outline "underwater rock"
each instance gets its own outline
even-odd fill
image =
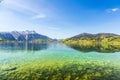
[[[1,67],[2,72],[3,71],[7,71],[16,70],[18,68],[13,66],[7,65],[5,65]]]

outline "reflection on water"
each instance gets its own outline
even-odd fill
[[[48,44],[46,43],[35,43],[21,42],[0,42],[0,50],[34,50],[32,51],[39,50],[43,50],[48,48]]]
[[[102,45],[90,46],[79,46],[67,45],[74,49],[79,51],[86,52],[91,52],[95,51],[95,52],[108,53],[120,52],[120,46],[116,46],[108,45],[107,47]]]

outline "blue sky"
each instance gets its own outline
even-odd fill
[[[89,33],[101,33],[99,32],[113,33],[120,34],[120,0],[3,0],[0,4],[0,31],[11,31],[15,30],[19,31],[28,30],[34,30],[39,33],[42,34],[46,35],[52,38],[63,39],[61,38],[66,38],[82,33],[86,32]]]

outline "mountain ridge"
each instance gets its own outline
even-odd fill
[[[70,38],[69,38],[62,40],[62,44],[63,43],[77,50],[84,51],[84,50],[86,51],[93,50],[91,51],[106,52],[113,52],[120,51],[120,35],[115,34],[111,33],[101,33],[95,34],[83,33],[78,35],[77,35]]]
[[[0,32],[0,40],[6,41],[4,40],[12,41],[16,40],[17,41],[31,41],[37,39],[48,40],[52,40],[52,38],[49,38],[49,37],[38,33],[34,31],[31,31],[28,30],[24,31],[18,31],[4,32]]]
[[[91,39],[95,39],[106,38],[115,36],[120,37],[120,35],[112,33],[100,33],[94,34],[86,33],[82,33],[80,34],[79,34],[75,36],[68,38],[69,39],[84,39],[88,38]]]

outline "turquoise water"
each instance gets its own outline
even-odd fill
[[[52,43],[48,44],[44,43],[45,44],[19,43],[0,43],[0,80],[120,80],[120,52],[111,53],[107,53],[91,52],[85,52],[78,51],[74,49],[63,44],[57,43]]]

